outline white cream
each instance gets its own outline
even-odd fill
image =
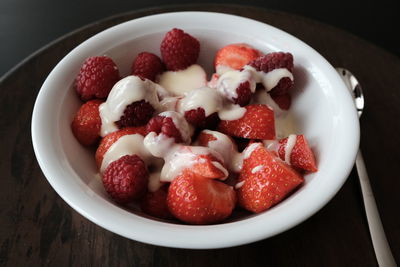
[[[243,181],[239,182],[235,185],[235,189],[239,189],[240,188],[244,185],[245,181],[244,179]]]
[[[264,169],[264,166],[263,165],[259,165],[255,167],[251,170],[252,175],[253,174],[255,174],[255,173],[260,171]]]
[[[257,142],[255,143],[253,143],[245,148],[246,149],[242,152],[243,156],[243,159],[246,159],[250,157],[250,156],[254,151],[255,150],[262,144]]]
[[[270,91],[272,89],[278,84],[281,79],[287,77],[291,79],[293,82],[294,78],[293,75],[289,70],[285,68],[281,68],[275,69],[266,73],[261,71],[258,71],[254,68],[248,65],[247,64],[244,68],[244,69],[252,73],[252,76],[256,83],[262,83],[266,90],[266,91]]]
[[[264,140],[262,141],[264,145],[267,150],[272,151],[278,152],[279,147],[280,145],[278,140]]]
[[[136,101],[145,100],[150,103],[153,107],[158,108],[159,102],[156,89],[157,85],[151,81],[146,79],[144,81],[136,76],[129,76],[116,83],[110,92],[106,102],[102,103],[99,108],[100,115],[102,123],[101,128],[101,136],[104,136],[119,129],[115,124],[123,114],[126,107]]]
[[[157,110],[158,112],[171,111],[178,111],[178,103],[181,101],[179,100],[183,97],[167,97],[160,101],[158,110]]]
[[[158,171],[156,172],[152,172],[149,177],[148,188],[149,191],[151,192],[155,192],[164,184],[160,182],[160,172]]]
[[[160,181],[165,182],[170,182],[176,177],[181,174],[182,171],[189,168],[195,164],[201,162],[202,159],[197,156],[202,155],[206,155],[211,154],[219,160],[223,161],[222,157],[217,153],[209,148],[205,147],[197,146],[188,146],[176,145],[174,149],[172,149],[170,153],[168,153],[164,159],[165,163],[161,171]],[[223,166],[222,165],[218,167],[222,170]],[[226,173],[226,170],[223,172]]]
[[[218,115],[221,120],[235,120],[239,119],[244,116],[245,112],[246,114],[246,110],[245,108],[233,103],[225,101],[224,104],[223,108],[222,108],[218,111]]]
[[[143,141],[143,144],[150,154],[152,154],[154,157],[163,158],[167,155],[175,143],[175,139],[171,137],[169,137],[163,134],[158,134],[158,136],[155,132],[151,132],[146,135],[146,136]]]
[[[252,93],[256,88],[256,83],[253,77],[253,71],[251,70],[245,69],[242,71],[235,70],[226,72],[219,77],[217,84],[217,90],[228,99],[232,100],[238,97],[237,93],[237,89],[241,83],[249,82],[250,86],[249,87]]]
[[[187,111],[199,108],[203,108],[205,112],[205,116],[208,116],[216,112],[221,108],[222,104],[222,98],[218,93],[216,89],[214,89],[207,87],[201,87],[196,89],[192,90],[186,94],[184,98],[179,102],[179,108],[178,106],[179,111],[183,114]]]
[[[130,135],[125,135],[121,137],[114,143],[110,147],[104,155],[100,170],[102,174],[109,164],[114,161],[119,159],[121,157],[127,155],[132,155],[137,154],[147,165],[153,156],[149,152],[144,145],[143,140],[143,136],[139,134],[132,134]]]
[[[158,78],[158,83],[173,95],[178,96],[183,95],[188,92],[194,89],[201,87],[206,86],[207,82],[205,70],[201,66],[194,64],[183,70],[177,71],[167,71],[161,74]]]
[[[221,75],[229,71],[235,70],[234,69],[226,65],[220,65],[222,64],[216,66],[216,73],[219,75]]]
[[[225,165],[229,171],[239,172],[241,168],[242,163],[242,159],[241,155],[238,151],[236,146],[228,136],[224,134],[217,131],[203,130],[203,132],[207,134],[212,135],[215,139],[208,142],[207,146],[212,149],[219,153],[222,157],[224,161]]]
[[[288,136],[287,142],[285,146],[285,162],[288,164],[290,164],[290,162],[292,151],[296,143],[297,139],[297,135],[293,134],[292,134]]]

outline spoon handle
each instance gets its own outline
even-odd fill
[[[356,166],[360,182],[367,219],[370,233],[375,253],[379,266],[384,267],[397,267],[396,263],[390,249],[382,224],[373,193],[370,184],[368,176],[362,154],[359,149],[356,159]]]

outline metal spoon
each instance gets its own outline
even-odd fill
[[[356,167],[361,186],[362,194],[370,233],[375,253],[379,266],[386,267],[397,266],[389,246],[382,224],[370,184],[367,172],[361,151],[359,149],[356,159]],[[337,72],[338,72],[354,98],[354,102],[359,116],[360,117],[363,111],[364,105],[364,99],[362,90],[360,84],[351,72],[342,68],[336,68]]]

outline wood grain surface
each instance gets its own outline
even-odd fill
[[[252,18],[273,25],[294,35],[309,44],[324,56],[334,66],[346,67],[356,75],[363,86],[366,99],[366,108],[361,121],[361,144],[371,181],[388,239],[397,262],[400,262],[400,220],[399,211],[400,195],[399,158],[400,108],[400,93],[398,79],[400,72],[400,59],[385,51],[341,30],[293,15],[256,8],[227,5],[201,5],[140,10],[106,19],[78,30],[50,44],[27,59],[0,79],[0,235],[0,266],[202,266],[377,266],[367,226],[357,177],[354,170],[345,184],[335,197],[316,214],[306,221],[290,230],[271,238],[247,245],[231,248],[212,250],[195,250],[175,249],[149,245],[126,239],[101,228],[83,217],[68,206],[53,190],[39,168],[32,147],[30,129],[31,116],[35,98],[45,78],[58,61],[77,45],[97,32],[114,25],[135,18],[162,12],[186,10],[203,10],[230,13]]]

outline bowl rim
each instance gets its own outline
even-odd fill
[[[220,248],[241,245],[267,238],[280,233],[304,221],[326,205],[340,189],[346,180],[353,166],[359,145],[360,132],[357,114],[351,96],[340,77],[327,60],[311,47],[292,35],[270,25],[251,19],[229,14],[213,12],[184,11],[159,14],[138,18],[116,25],[101,32],[88,39],[68,53],[56,66],[48,76],[42,86],[36,99],[33,111],[31,128],[33,148],[40,167],[48,181],[61,198],[79,213],[91,221],[104,228],[125,237],[146,243],[170,247],[200,249]],[[264,213],[241,221],[211,225],[200,226],[180,225],[149,219],[129,212],[122,209],[115,209],[114,205],[100,198],[83,191],[74,192],[70,185],[77,186],[78,181],[73,182],[60,178],[61,174],[69,169],[65,162],[58,161],[53,157],[58,153],[63,153],[59,147],[48,148],[49,141],[54,139],[46,128],[45,115],[52,111],[46,104],[46,99],[56,91],[50,89],[51,84],[62,76],[61,70],[70,58],[83,48],[87,49],[90,44],[97,42],[106,35],[132,25],[140,26],[152,21],[174,19],[186,19],[190,16],[191,20],[203,18],[230,21],[237,23],[245,23],[253,27],[263,27],[267,30],[285,37],[302,46],[322,65],[331,83],[335,84],[337,93],[344,101],[340,108],[349,116],[342,119],[351,134],[342,134],[343,142],[338,145],[349,152],[336,162],[340,167],[336,172],[337,178],[324,193],[307,197],[311,204],[306,211],[299,209],[291,214],[291,221],[276,213],[270,220],[271,225],[265,228]],[[131,229],[127,230],[127,225],[132,225]],[[100,201],[93,201],[94,197]]]

